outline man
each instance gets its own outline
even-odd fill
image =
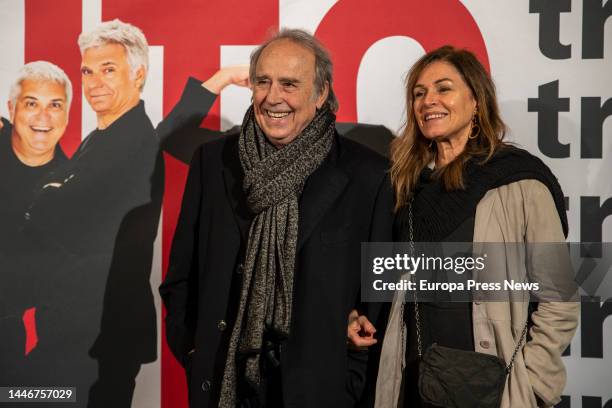
[[[352,405],[359,397],[364,373],[351,363],[346,344],[348,312],[359,306],[360,242],[391,240],[392,200],[384,159],[362,146],[338,136],[334,127],[337,103],[332,86],[332,65],[327,53],[313,36],[301,30],[283,30],[256,50],[251,56],[250,75],[254,104],[248,109],[240,131],[206,144],[197,151],[192,162],[171,253],[169,270],[160,290],[167,310],[166,329],[168,344],[187,372],[191,407],[244,406],[339,407]]]
[[[77,401],[86,405],[89,396],[89,406],[125,406],[130,404],[140,364],[156,360],[156,316],[149,280],[163,192],[163,164],[157,137],[140,98],[146,79],[148,64],[148,45],[142,32],[133,26],[114,19],[79,37],[83,91],[87,102],[96,113],[97,128],[86,137],[72,158],[47,176],[35,199],[23,215],[27,237],[39,248],[36,255],[39,264],[32,272],[39,279],[53,281],[54,289],[41,295],[41,301],[48,305],[46,330],[40,336],[39,351],[48,357],[45,367],[49,385],[77,385]]]
[[[0,287],[0,358],[2,367],[11,367],[0,374],[0,384],[5,385],[11,384],[16,372],[22,369],[27,362],[25,355],[25,329],[21,318],[25,309],[36,305],[31,302],[29,282],[20,275],[15,263],[8,263],[8,256],[12,260],[23,259],[29,248],[20,237],[20,228],[23,211],[32,200],[37,184],[41,178],[66,160],[65,156],[58,143],[66,128],[72,94],[72,85],[64,71],[49,62],[37,61],[23,65],[10,89],[8,105],[11,123],[3,118],[0,133],[0,216],[0,264],[11,267],[2,268]]]
[[[61,68],[45,61],[37,61],[26,64],[20,69],[14,82],[11,87],[8,105],[12,125],[4,119],[0,137],[0,191],[3,198],[0,204],[0,225],[2,225],[0,243],[0,251],[7,251],[17,234],[18,223],[15,221],[22,218],[23,210],[32,201],[35,184],[46,174],[67,159],[58,143],[66,128],[72,94],[71,82]]]

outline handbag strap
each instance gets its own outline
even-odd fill
[[[417,351],[419,359],[422,359],[423,354],[422,333],[422,329],[418,304],[417,295],[415,291],[414,296],[414,303],[415,319],[417,343]],[[528,327],[528,318],[524,326],[519,340],[516,346],[509,363],[505,367],[507,374],[511,371],[515,360],[518,353],[522,347],[527,335]],[[414,253],[414,234],[413,223],[412,200],[410,198],[408,204],[409,238],[409,248],[410,256],[413,257]],[[405,330],[402,330],[402,348],[405,348]],[[401,318],[402,324],[405,324],[404,315],[404,307],[402,307],[401,314]],[[401,351],[405,353],[405,349]]]

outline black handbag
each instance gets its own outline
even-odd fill
[[[419,394],[424,402],[438,407],[451,408],[499,408],[507,377],[511,370],[517,354],[521,348],[528,329],[528,321],[526,322],[509,364],[497,356],[476,352],[451,348],[433,344],[423,353],[422,348],[421,334],[422,330],[420,321],[418,303],[415,293],[414,301],[415,319],[417,334],[417,350],[420,361],[418,384]],[[412,205],[409,201],[410,250],[414,252],[412,216]],[[402,315],[401,321],[405,321]]]
[[[455,349],[434,344],[428,347],[421,358],[421,351],[420,336],[418,335],[419,344],[418,344],[420,360],[418,386],[420,395],[423,401],[434,406],[450,408],[499,408],[507,376],[511,370],[516,356],[521,347],[527,331],[527,323],[508,366],[500,357],[477,352]],[[416,302],[414,307],[418,309]],[[419,323],[417,318],[417,328]]]
[[[424,402],[443,407],[499,407],[507,375],[506,368],[501,359],[495,356],[445,347],[433,344],[426,351],[420,364],[418,386],[420,395]]]

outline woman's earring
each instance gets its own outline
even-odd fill
[[[479,126],[477,118],[478,118],[478,113],[476,109],[475,111],[472,120],[472,124],[470,134],[468,138],[471,139],[475,139],[479,136],[480,132],[480,126]]]

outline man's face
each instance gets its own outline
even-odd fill
[[[21,91],[14,104],[9,101],[9,109],[13,126],[13,146],[18,150],[19,154],[31,159],[38,157],[50,155],[52,156],[56,145],[64,133],[68,122],[68,112],[66,92],[64,86],[54,81],[27,79],[21,82]]]
[[[89,104],[98,116],[108,116],[114,119],[133,107],[140,99],[139,89],[144,77],[144,71],[141,67],[134,76],[131,75],[130,66],[127,59],[127,54],[124,47],[119,44],[112,43],[86,49],[82,55],[81,71],[84,94]]]
[[[255,81],[253,85],[253,101],[256,121],[267,137],[276,146],[282,146],[292,142],[313,119],[317,109],[322,107],[327,97],[328,91],[327,83],[320,95],[316,95],[314,83],[315,77],[315,56],[310,50],[289,40],[279,40],[273,42],[264,49],[258,61],[255,72]]]

